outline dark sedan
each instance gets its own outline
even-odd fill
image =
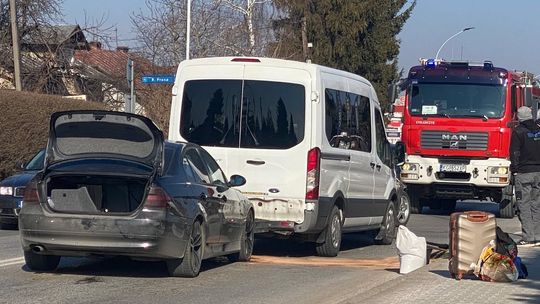
[[[164,142],[162,133],[149,119],[133,114],[103,111],[72,111],[56,113],[52,115],[44,170],[39,172],[27,186],[19,221],[21,240],[27,266],[35,271],[53,270],[57,267],[61,256],[120,255],[143,259],[166,261],[170,276],[197,277],[203,259],[227,254],[232,260],[248,261],[253,249],[254,231],[254,212],[251,203],[234,187],[245,184],[245,178],[235,174],[228,180],[214,159],[203,149],[195,144]]]
[[[42,149],[32,157],[32,158],[26,165],[22,166],[22,171],[6,178],[0,182],[0,229],[16,228],[18,223],[18,217],[22,204],[25,186],[35,175],[38,171],[43,169],[45,151]]]

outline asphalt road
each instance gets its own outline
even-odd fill
[[[362,303],[362,297],[375,294],[391,281],[404,278],[398,274],[399,265],[395,246],[374,246],[369,233],[350,234],[345,236],[340,255],[336,258],[319,258],[314,256],[314,248],[308,244],[299,244],[285,240],[263,239],[256,241],[253,263],[231,263],[222,258],[209,260],[203,263],[203,271],[196,279],[168,278],[164,263],[135,261],[122,258],[63,258],[58,271],[51,273],[32,273],[24,266],[17,231],[0,231],[0,303],[150,303],[338,303],[345,300]],[[412,216],[407,226],[418,235],[426,237],[429,242],[448,243],[448,215],[435,213],[425,209],[425,214]],[[497,207],[494,203],[458,203],[458,210],[482,210],[496,213]],[[519,223],[516,219],[498,219],[498,223],[506,232],[513,233],[519,232]]]

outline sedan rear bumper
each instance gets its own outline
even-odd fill
[[[38,253],[67,256],[108,255],[118,255],[145,258],[162,259],[182,258],[189,236],[189,230],[186,234],[186,228],[185,220],[178,218],[174,221],[154,220],[147,218],[138,218],[124,219],[114,218],[106,219],[102,218],[50,217],[42,215],[33,215],[22,213],[20,220],[20,234],[23,251],[33,250]]]

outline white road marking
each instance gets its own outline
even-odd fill
[[[5,267],[20,264],[24,264],[25,262],[23,257],[20,257],[16,258],[8,259],[4,260],[0,260],[0,267]]]

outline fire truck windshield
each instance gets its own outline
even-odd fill
[[[414,84],[408,88],[408,93],[410,102],[409,107],[409,113],[413,116],[436,116],[449,118],[460,117],[499,118],[504,115],[505,105],[505,88],[503,85],[484,84],[459,83],[428,83],[424,82]]]

